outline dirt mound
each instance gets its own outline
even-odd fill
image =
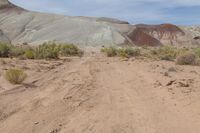
[[[160,41],[155,38],[154,38],[148,34],[144,32],[139,28],[135,29],[131,34],[130,32],[129,37],[134,43],[135,44],[139,46],[145,45],[148,46],[160,46],[162,45]]]
[[[158,30],[160,31],[174,33],[182,33],[184,36],[185,34],[178,26],[171,24],[160,24],[162,25],[158,25]]]
[[[136,29],[132,32],[129,34],[129,38],[133,41],[133,43],[140,46],[141,45],[154,46],[158,46],[166,44],[174,44],[174,42],[177,42],[179,36],[183,36],[185,35],[184,31],[177,26],[172,24],[168,24],[152,25],[139,24],[134,26],[136,26]],[[165,40],[169,41],[169,43],[163,42],[163,40]]]
[[[136,29],[139,29],[151,35],[157,34],[155,35],[157,35],[159,40],[160,40],[164,37],[162,36],[168,35],[170,40],[171,39],[177,38],[176,37],[177,34],[185,35],[184,31],[182,30],[177,26],[172,24],[168,24],[154,25],[149,25],[139,24],[135,26],[138,28]]]
[[[178,33],[180,33],[184,35],[185,34],[183,30],[181,30],[178,26],[171,24],[165,24],[155,25],[151,25],[139,24],[134,26],[136,26],[136,27],[146,32],[151,32],[149,33],[154,32],[156,32],[164,34],[167,33],[173,34]]]

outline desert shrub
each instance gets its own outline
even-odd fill
[[[101,52],[105,53],[107,57],[113,57],[117,55],[117,50],[118,52],[117,48],[113,47],[109,47],[107,48],[103,48],[102,47]]]
[[[172,46],[162,46],[164,47],[154,48],[150,49],[150,52],[147,54],[145,54],[149,56],[149,57],[161,59],[161,60],[174,61],[178,55],[180,55],[185,53],[189,50],[188,49],[182,48],[176,48]]]
[[[60,45],[59,46],[60,52],[62,56],[80,56],[80,58],[83,54],[83,51],[78,48],[78,47],[72,44],[62,44]]]
[[[109,48],[102,48],[101,51],[102,52],[104,53],[109,57],[119,56],[124,58],[128,58],[136,56],[139,56],[140,54],[140,49],[131,47],[123,48],[107,47]]]
[[[127,48],[121,48],[117,50],[117,55],[121,57],[130,58],[130,57],[139,56],[140,54],[140,49],[136,48],[129,47]]]
[[[32,50],[28,50],[24,52],[26,53],[24,54],[27,59],[34,59],[34,51]]]
[[[199,57],[200,57],[200,48],[194,48],[193,50],[195,54]]]
[[[37,59],[57,59],[59,55],[59,51],[60,51],[58,46],[53,42],[54,43],[48,42],[50,43],[45,43],[41,45],[36,48],[35,47],[34,53],[34,57]]]
[[[128,58],[129,57],[125,50],[126,49],[117,49],[117,55],[123,58]]]
[[[174,61],[172,60],[176,59],[177,53],[177,49],[171,46],[164,46],[160,48],[159,47],[158,52],[157,50],[160,59],[163,60]]]
[[[25,51],[26,50],[21,47],[12,46],[10,49],[9,54],[10,57],[18,57],[24,55]]]
[[[198,60],[197,56],[193,53],[191,52],[189,52],[178,56],[176,60],[176,64],[181,65],[197,65],[198,64]]]
[[[130,48],[125,48],[125,53],[130,57],[139,56],[140,54],[140,49],[136,48],[128,47]]]
[[[0,43],[0,57],[9,57],[10,49],[10,45],[5,43]]]
[[[27,75],[23,70],[17,69],[10,69],[6,71],[5,77],[10,83],[15,84],[20,84],[26,79]]]

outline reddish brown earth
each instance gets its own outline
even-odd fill
[[[143,45],[152,46],[160,46],[162,45],[161,41],[165,35],[166,36],[167,36],[170,41],[176,40],[178,35],[179,34],[183,36],[185,35],[184,31],[181,30],[178,26],[171,24],[152,25],[151,25],[139,24],[134,26],[136,26],[136,28],[133,32],[129,34],[130,39],[137,45],[139,46]]]
[[[140,29],[141,29],[141,30],[150,34],[154,33],[152,32],[157,32],[157,34],[162,34],[160,35],[167,34],[175,34],[180,33],[184,35],[185,33],[177,26],[172,24],[168,24],[154,25],[147,25],[139,24],[135,26]]]
[[[155,38],[154,38],[148,34],[144,32],[144,31],[139,28],[136,28],[130,35],[129,33],[129,37],[134,43],[135,44],[139,46],[145,45],[148,46],[160,46],[162,45],[160,41]]]

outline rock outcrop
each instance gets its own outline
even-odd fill
[[[169,44],[179,46],[196,45],[200,45],[200,39],[193,39],[200,35],[200,29],[193,27],[194,28],[186,27],[181,27],[170,24],[154,25],[132,25],[125,21],[110,18],[100,17],[102,18],[82,17],[75,17],[43,13],[34,12],[26,10],[11,3],[7,0],[0,0],[0,41],[4,41],[16,44],[28,43],[29,44],[40,44],[44,42],[53,40],[58,42],[67,43],[71,43],[76,44],[80,46],[94,46],[96,47],[104,45],[104,46],[129,44],[143,46],[141,45],[155,46],[159,46]]]

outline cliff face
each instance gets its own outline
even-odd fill
[[[46,41],[54,41],[66,43],[72,43],[76,44],[80,46],[94,46],[119,45],[128,43],[134,45],[140,45],[159,46],[167,44],[182,46],[193,45],[199,44],[200,39],[193,39],[197,36],[199,36],[200,30],[194,26],[193,29],[186,27],[180,27],[173,25],[169,24],[155,25],[132,25],[125,21],[115,19],[107,18],[76,17],[72,17],[60,15],[40,13],[28,11],[11,3],[7,0],[0,0],[0,40],[10,42],[14,44],[19,44],[25,42],[29,44],[40,44]]]

